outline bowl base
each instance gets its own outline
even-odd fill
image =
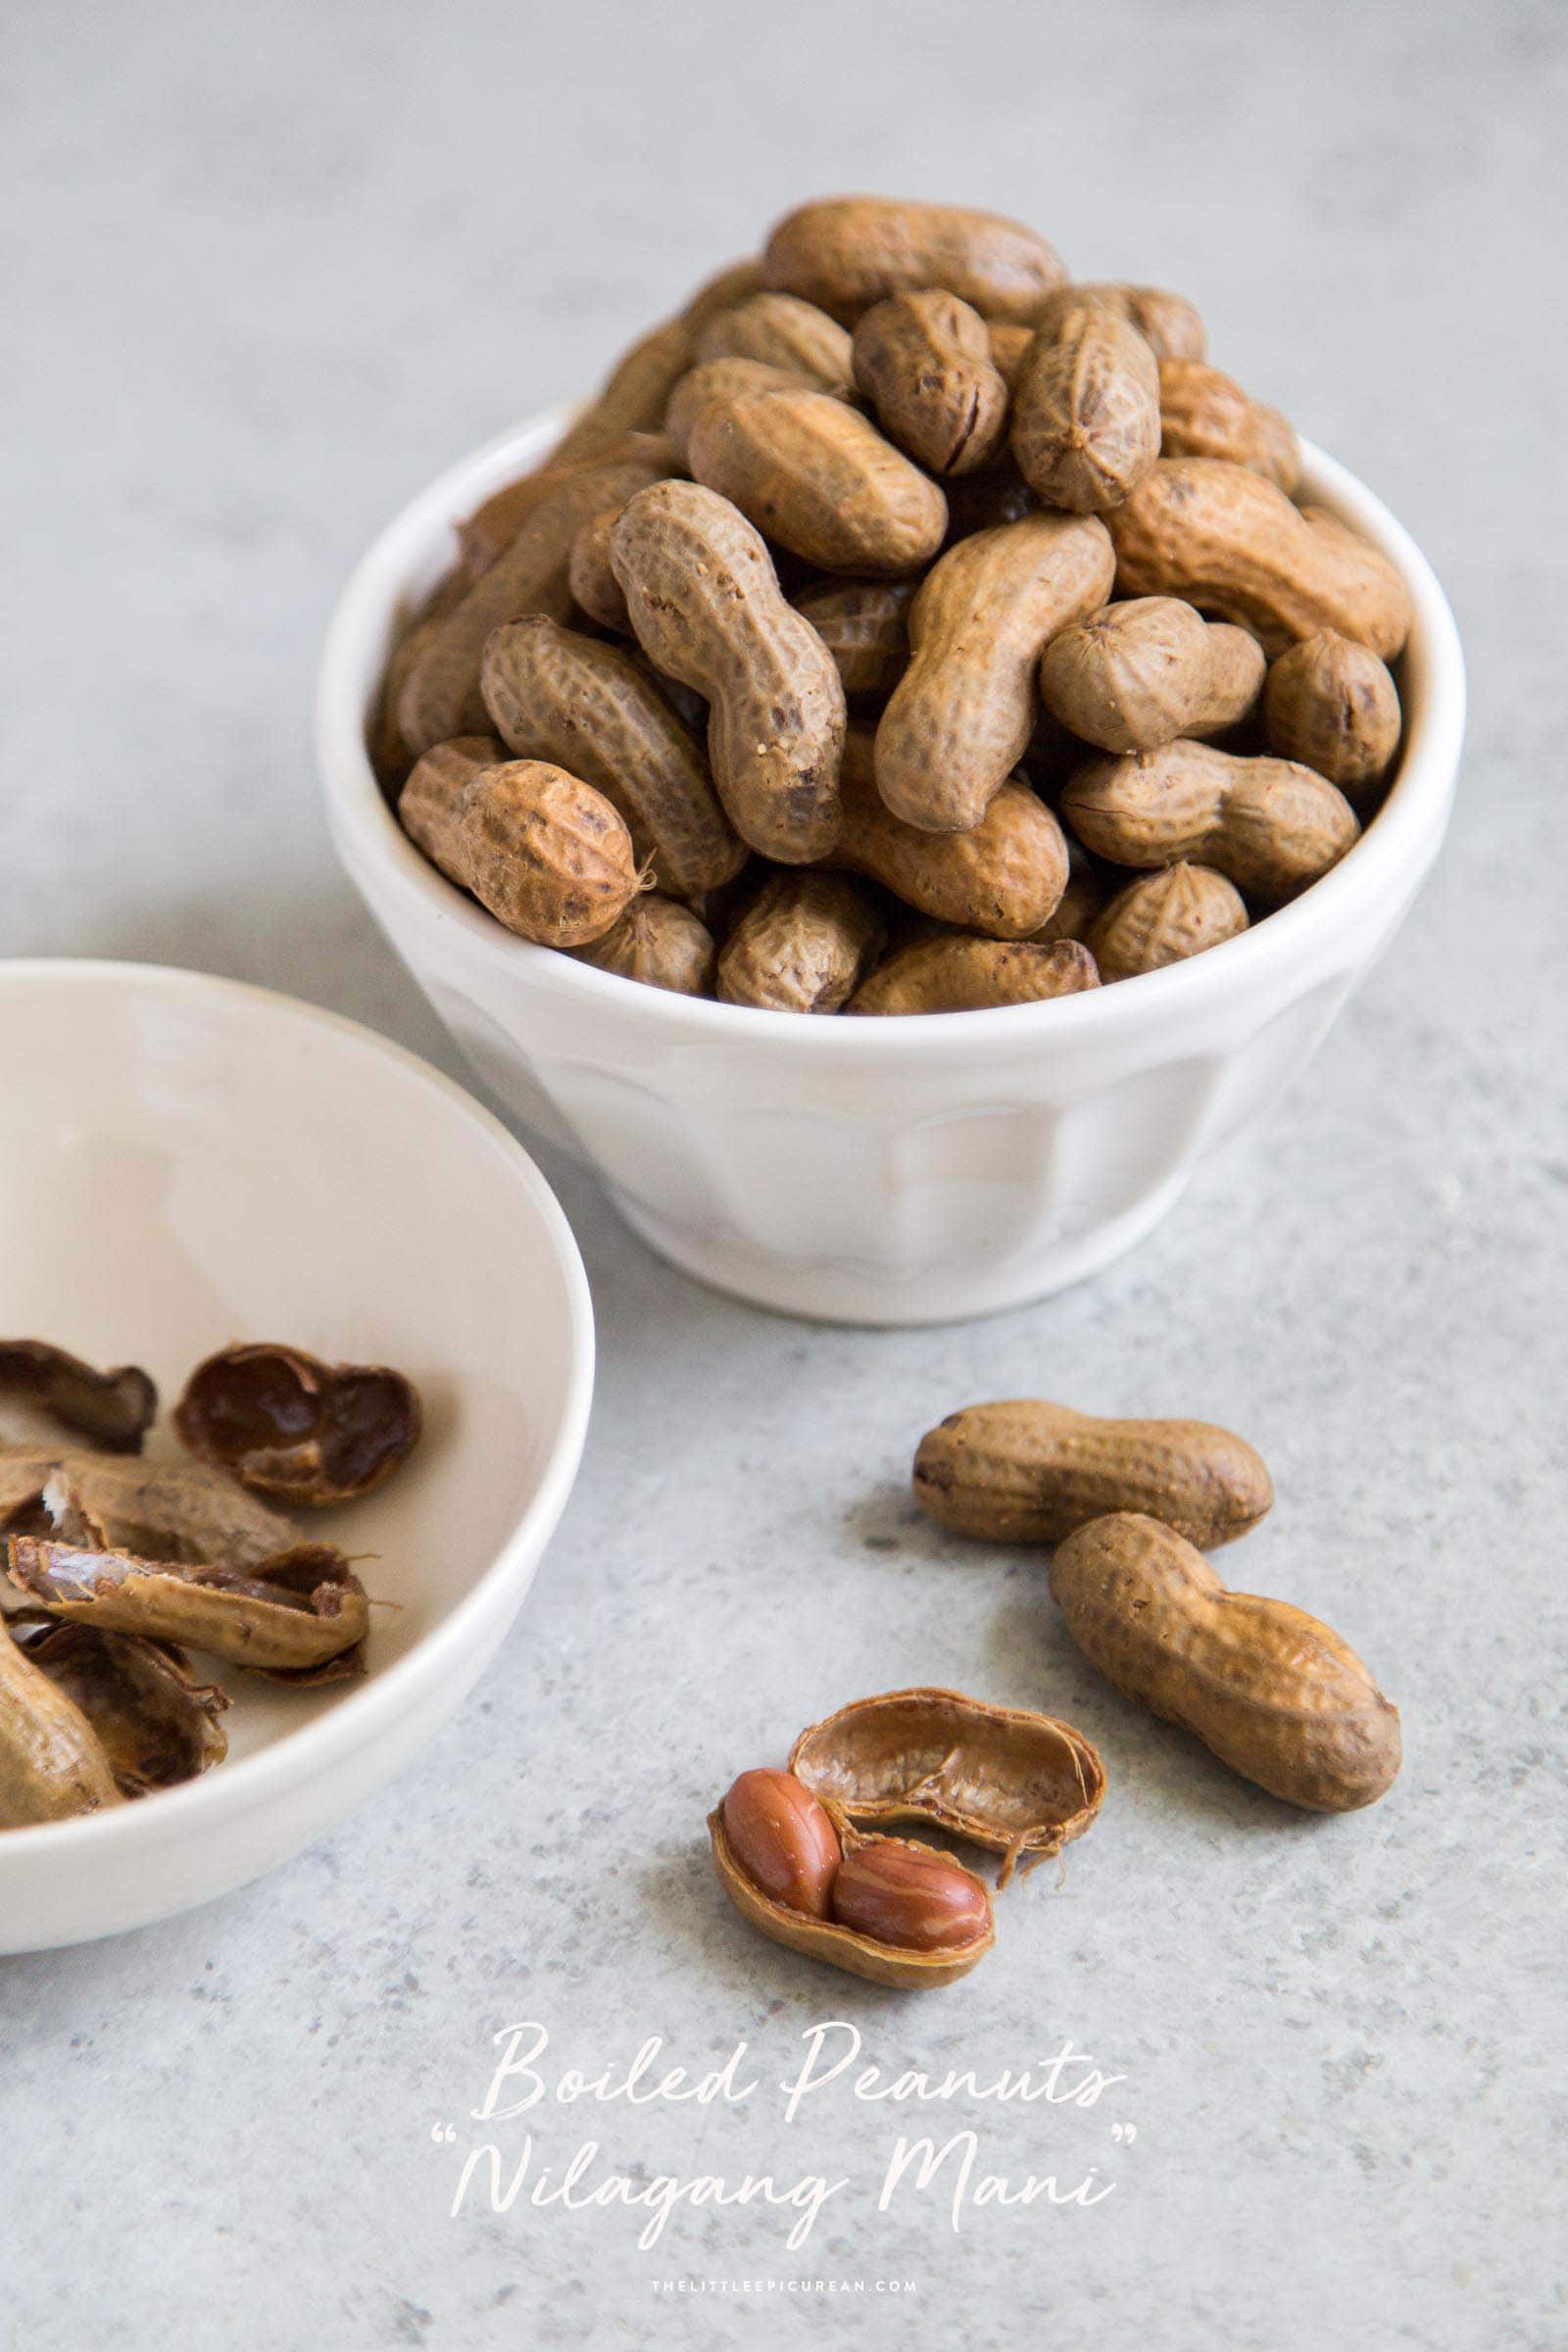
[[[905,1327],[965,1321],[1034,1303],[1097,1273],[1142,1241],[1179,1200],[1190,1172],[1184,1168],[1139,1201],[1135,1207],[1080,1236],[1007,1253],[989,1268],[983,1258],[903,1274],[875,1271],[825,1261],[792,1261],[750,1247],[737,1237],[696,1235],[662,1220],[612,1186],[607,1188],[617,1210],[631,1230],[655,1252],[703,1285],[771,1311],[803,1319],[851,1326]]]

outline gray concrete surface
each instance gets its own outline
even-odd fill
[[[1564,448],[1560,140],[1568,26],[1550,6],[1111,6],[518,8],[514,5],[106,9],[22,0],[3,82],[9,357],[0,385],[10,614],[1,638],[0,947],[184,962],[268,982],[358,1015],[452,1066],[441,1034],[332,865],[307,749],[312,662],[340,576],[391,505],[481,435],[600,374],[620,344],[802,193],[857,184],[987,202],[1039,221],[1084,273],[1149,276],[1199,299],[1220,359],[1378,487],[1425,545],[1453,595],[1474,674],[1466,783],[1446,858],[1394,951],[1280,1115],[1208,1168],[1162,1231],[1103,1279],[1039,1309],[927,1336],[807,1330],[705,1296],[645,1254],[577,1174],[556,1170],[590,1268],[603,1337],[599,1404],[580,1488],[501,1663],[416,1769],[291,1868],[217,1906],[127,1939],[0,1967],[1,2337],[53,2347],[792,2346],[798,2343],[1293,2352],[1343,2339],[1428,2352],[1540,2352],[1566,2339],[1550,2216],[1560,2159],[1563,1279]],[[1384,1806],[1342,1823],[1301,1822],[1124,1708],[1069,1649],[1030,1560],[950,1547],[913,1518],[903,1482],[916,1434],[957,1400],[1039,1390],[1105,1409],[1195,1411],[1239,1424],[1271,1457],[1281,1499],[1245,1571],[1341,1625],[1404,1706],[1408,1765]],[[708,1876],[701,1816],[730,1776],[847,1695],[925,1678],[1060,1709],[1103,1745],[1113,1788],[1096,1835],[1008,1902],[999,1950],[962,1990],[905,2001],[795,1964],[741,1930]],[[487,2134],[535,2169],[511,2211],[449,2210],[503,2027],[547,2025],[546,2069],[624,2067],[648,2036],[699,2072],[745,2041],[759,2089],[739,2104],[549,2104]],[[820,2020],[853,2024],[888,2071],[1039,2067],[1068,2041],[1117,2078],[1095,2105],[857,2101],[842,2076],[787,2125],[778,2089]],[[642,2212],[528,2202],[591,2139],[606,2174],[846,2179],[795,2253],[788,2211],[680,2208],[648,2251]],[[951,2206],[943,2185],[876,2197],[898,2134],[973,2129],[980,2172],[1112,2189],[1095,2205]]]

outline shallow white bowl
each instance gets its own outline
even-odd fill
[[[358,1556],[368,1591],[398,1607],[374,1611],[364,1683],[293,1693],[218,1669],[236,1696],[224,1720],[230,1755],[196,1782],[89,1818],[0,1833],[0,1951],[48,1948],[146,1923],[234,1887],[291,1855],[393,1773],[459,1704],[507,1633],[567,1497],[580,1455],[592,1388],[593,1325],[584,1274],[565,1220],[530,1158],[497,1121],[425,1064],[351,1023],[273,994],[193,974],[125,963],[0,963],[0,1334],[48,1338],[101,1364],[143,1362],[169,1406],[196,1361],[235,1338],[281,1338],[334,1360],[388,1361],[416,1380],[427,1406],[421,1445],[379,1494],[307,1523]]]
[[[442,475],[386,528],[348,582],[329,632],[319,681],[317,747],[338,854],[384,931],[496,1097],[532,1127],[597,1168],[634,1230],[691,1274],[771,1307],[828,1319],[892,1324],[962,1317],[1036,1298],[1099,1268],[1147,1233],[1175,1200],[1200,1157],[1274,1099],[1300,1068],[1400,922],[1438,851],[1451,803],[1463,729],[1464,667],[1452,616],[1429,564],[1386,509],[1340,466],[1306,445],[1305,489],[1383,548],[1408,582],[1417,617],[1403,671],[1407,741],[1397,786],[1354,852],[1302,898],[1237,939],[1187,962],[1098,991],[1037,1005],[902,1020],[807,1019],[727,1006],[650,990],[514,938],[432,868],[399,830],[364,751],[365,720],[396,620],[451,562],[456,521],[545,453],[564,418],[555,414],[510,432]]]

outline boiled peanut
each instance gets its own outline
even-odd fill
[[[695,483],[663,482],[629,499],[612,533],[612,559],[638,638],[654,663],[703,695],[710,705],[709,749],[713,781],[732,825],[750,846],[783,862],[802,863],[830,853],[841,821],[837,782],[846,717],[844,691],[830,655],[809,625],[785,603],[763,539],[732,504]]]
[[[466,787],[480,770],[506,762],[506,748],[491,735],[467,735],[431,747],[413,767],[398,798],[398,815],[404,829],[441,872],[466,888],[466,853],[458,823]]]
[[[831,1915],[839,1924],[881,1944],[917,1951],[945,1951],[966,1947],[992,1932],[991,1898],[983,1882],[949,1855],[910,1840],[877,1837],[857,1844],[846,1853],[831,1884]]]
[[[921,1439],[913,1462],[915,1498],[938,1524],[956,1533],[993,1543],[1056,1544],[1085,1523],[1114,1511],[1141,1511],[1155,1516],[1199,1544],[1215,1546],[1243,1535],[1266,1514],[1274,1500],[1269,1472],[1251,1446],[1222,1427],[1198,1421],[1101,1418],[1036,1398],[974,1405],[951,1414]]]
[[[1246,903],[1230,881],[1209,867],[1181,861],[1128,884],[1106,906],[1087,936],[1103,983],[1127,978],[1184,960],[1240,934],[1250,926]]]
[[[525,759],[479,769],[466,789],[456,829],[464,883],[498,920],[521,937],[543,945],[569,949],[609,931],[642,886],[629,834],[618,812],[600,792],[553,764]]]
[[[679,315],[691,332],[694,342],[712,318],[736,307],[763,287],[760,256],[747,256],[723,267],[703,280]]]
[[[1291,495],[1298,488],[1301,472],[1301,454],[1296,430],[1279,411],[1253,400],[1228,375],[1196,360],[1166,358],[1158,364],[1161,452],[1166,458],[1204,457],[1225,460],[1250,467]]]
[[[790,872],[773,875],[738,920],[718,956],[716,992],[721,1002],[779,1011],[824,1014],[838,1012],[879,952],[885,935],[885,922],[871,895],[847,876],[818,872]]]
[[[808,380],[818,389],[840,396],[850,393],[854,380],[851,340],[847,330],[818,307],[787,293],[757,292],[735,308],[712,316],[697,338],[696,359],[699,364],[729,358],[742,358],[769,365]]]
[[[1040,661],[1040,686],[1047,707],[1074,735],[1106,751],[1125,753],[1153,749],[1179,736],[1200,737],[1236,723],[1252,708],[1262,684],[1266,662],[1261,647],[1248,631],[1223,623],[1205,623],[1193,607],[1175,598],[1148,597],[1108,605],[1086,620],[1058,633],[1046,647]]]
[[[851,321],[871,305],[901,290],[941,289],[956,295],[989,318],[1031,323],[1042,302],[1066,276],[1054,249],[1035,232],[1004,217],[956,207],[869,196],[854,196],[808,202],[785,217],[770,234],[762,260],[767,284],[799,295]]]
[[[494,725],[515,756],[557,762],[604,794],[626,821],[639,864],[652,859],[657,885],[680,898],[695,899],[732,877],[744,861],[746,848],[727,820],[696,743],[630,657],[540,614],[503,625],[492,634],[483,656],[482,694]]]
[[[709,405],[744,395],[787,389],[811,389],[806,378],[782,368],[751,358],[732,357],[706,362],[683,374],[672,390],[664,417],[664,432],[683,466],[687,461],[691,430],[698,415]]]
[[[1009,391],[1014,387],[1025,357],[1032,343],[1036,329],[1028,325],[993,320],[987,322],[992,364]]]
[[[846,1007],[851,1014],[898,1016],[984,1009],[1048,1000],[1098,986],[1098,974],[1091,952],[1078,941],[1060,941],[1051,945],[998,941],[952,931],[906,948],[886,960],[858,991]]]
[[[559,488],[565,475],[592,466],[645,460],[662,471],[672,470],[672,449],[662,431],[633,432],[604,446],[596,455],[564,462],[551,459],[494,492],[459,526],[460,558],[454,571],[469,585],[508,549],[536,507]]]
[[[1087,302],[1111,311],[1138,331],[1160,361],[1168,358],[1201,361],[1206,357],[1206,332],[1199,313],[1187,299],[1159,288],[1115,282],[1073,282],[1054,291],[1041,307],[1033,322],[1038,330],[1055,333],[1066,311]]]
[[[1154,752],[1091,763],[1070,781],[1060,797],[1060,813],[1087,848],[1118,864],[1146,869],[1193,859],[1212,867],[1241,889],[1272,903],[1294,897],[1337,863],[1359,838],[1360,825],[1345,797],[1322,777],[1294,761],[1228,755],[1208,745],[1179,740]]]
[[[1093,925],[1106,906],[1106,893],[1094,862],[1078,843],[1068,836],[1068,875],[1061,900],[1049,919],[1029,936],[1033,943],[1047,945],[1068,939],[1090,944]]]
[[[1397,750],[1401,729],[1400,702],[1393,678],[1374,653],[1329,629],[1293,645],[1269,665],[1261,711],[1270,748],[1281,756],[1310,765],[1355,800],[1385,775]]]
[[[1091,303],[1063,309],[1054,328],[1038,332],[1019,369],[1012,397],[1011,450],[1022,475],[1043,504],[1079,513],[1102,513],[1120,505],[1155,464],[1160,450],[1159,370],[1150,344],[1114,311]]]
[[[613,508],[603,511],[577,532],[568,558],[568,582],[574,603],[591,620],[625,637],[632,633],[624,598],[610,562],[610,539],[619,509]]]
[[[1103,524],[1096,518],[1039,514],[974,534],[950,550],[932,568],[909,609],[911,660],[878,725],[875,757],[877,788],[894,815],[932,832],[963,831],[976,824],[1028,745],[1035,711],[1035,663],[1049,638],[1098,607],[1109,592],[1114,562]]]
[[[1050,1587],[1075,1642],[1099,1670],[1129,1698],[1192,1733],[1228,1766],[1287,1802],[1311,1810],[1342,1813],[1375,1802],[1391,1787],[1402,1760],[1397,1710],[1384,1697],[1359,1658],[1331,1628],[1288,1603],[1227,1590],[1206,1560],[1183,1536],[1150,1516],[1122,1513],[1093,1520],[1061,1543],[1053,1556]]]
[[[578,959],[616,976],[675,993],[701,997],[711,992],[716,951],[711,933],[695,912],[677,901],[651,891],[633,900],[615,923],[598,939],[574,951]]]
[[[688,462],[697,481],[731,501],[766,536],[824,569],[873,575],[905,573],[919,568],[935,555],[946,531],[947,510],[942,492],[860,415],[827,393],[782,389],[709,403],[698,412],[688,435]]]
[[[873,406],[886,434],[927,470],[940,474],[969,473],[987,465],[1000,447],[1007,422],[1008,385],[994,364],[986,319],[959,298],[937,289],[895,294],[864,313],[856,325],[853,343],[854,381]]]
[[[656,430],[661,423],[673,384],[693,362],[693,333],[685,318],[661,323],[634,343],[614,368],[596,398],[568,429],[550,457],[552,465],[560,466],[584,457],[598,457],[622,435],[633,430]]]
[[[1117,553],[1117,592],[1123,596],[1172,595],[1252,630],[1271,654],[1328,627],[1364,644],[1386,660],[1401,649],[1411,622],[1409,598],[1399,574],[1379,551],[1333,518],[1302,513],[1274,485],[1250,468],[1216,459],[1161,460],[1106,521]]]
[[[890,812],[874,787],[872,742],[866,729],[850,729],[841,775],[845,817],[834,858],[891,892],[907,905],[950,925],[1004,940],[1031,937],[1049,920],[1066,886],[1068,861],[1065,839],[1053,811],[1017,777],[1004,782],[977,825],[964,834],[935,835],[907,824]]]
[[[460,605],[441,621],[408,676],[399,701],[398,719],[407,743],[416,756],[435,743],[487,725],[480,688],[480,666],[486,641],[496,626],[527,613],[542,612],[559,621],[569,619],[572,608],[568,569],[572,545],[580,529],[600,512],[621,506],[636,491],[663,477],[668,459],[651,458],[566,469],[552,492],[534,508],[506,552],[477,579]]]
[[[791,601],[826,645],[839,671],[847,696],[884,696],[892,692],[908,662],[907,610],[919,584],[912,580],[848,581],[832,581],[801,591]]]
[[[722,1819],[731,1853],[748,1878],[772,1900],[808,1917],[826,1919],[832,1916],[831,1888],[842,1858],[839,1837],[825,1808],[791,1773],[761,1767],[740,1774],[723,1800]]]

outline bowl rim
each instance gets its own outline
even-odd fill
[[[558,1524],[577,1475],[591,1409],[595,1360],[594,1317],[586,1271],[564,1212],[531,1155],[503,1123],[451,1079],[412,1052],[352,1019],[269,987],[172,966],[106,958],[0,958],[0,1000],[24,980],[238,1000],[310,1029],[328,1033],[399,1069],[416,1090],[456,1110],[509,1167],[542,1228],[564,1286],[567,1312],[567,1360],[558,1428],[533,1496],[471,1588],[404,1655],[338,1697],[328,1709],[253,1753],[137,1801],[60,1821],[0,1830],[0,1883],[8,1855],[32,1861],[157,1836],[201,1812],[255,1810],[373,1740],[397,1716],[411,1712],[423,1689],[434,1684],[508,1586],[523,1574],[516,1605],[524,1598],[533,1568]]]
[[[368,707],[392,624],[416,581],[431,575],[431,551],[479,501],[541,457],[573,411],[563,406],[511,426],[448,467],[393,515],[351,572],[329,622],[318,674],[315,731],[317,756],[334,838],[368,859],[410,916],[457,928],[466,951],[503,982],[547,984],[557,997],[580,998],[585,1014],[634,1013],[650,1030],[650,1045],[710,1040],[809,1058],[812,1054],[971,1056],[988,1046],[1019,1048],[1099,1037],[1108,1042],[1153,1019],[1199,1011],[1219,996],[1286,970],[1316,939],[1333,936],[1433,855],[1451,805],[1465,721],[1465,672],[1458,631],[1444,590],[1419,547],[1384,504],[1345,467],[1302,438],[1303,489],[1357,527],[1395,563],[1411,594],[1414,615],[1407,654],[1419,673],[1396,778],[1384,805],[1346,858],[1298,898],[1203,955],[1108,986],[1036,1004],[881,1020],[806,1020],[654,989],[515,937],[430,865],[398,825],[371,768],[365,739]]]

